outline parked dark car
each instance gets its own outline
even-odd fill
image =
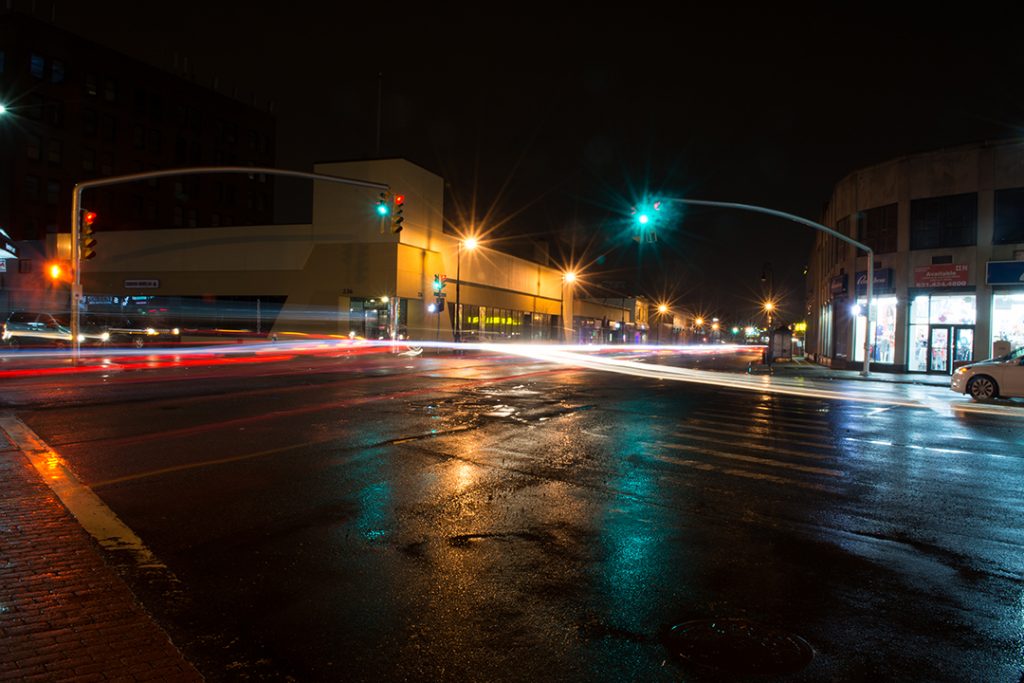
[[[11,313],[3,325],[3,330],[0,337],[4,343],[11,347],[26,346],[54,346],[59,347],[70,346],[72,340],[69,315],[34,311],[16,311]],[[80,325],[79,334],[79,343],[85,345],[102,345],[109,342],[110,334],[105,328],[83,320]]]

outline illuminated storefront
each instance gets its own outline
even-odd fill
[[[908,345],[909,349],[908,372],[951,373],[952,369],[972,360],[977,316],[976,296],[972,294],[924,294],[914,294],[910,301]]]
[[[1024,291],[1009,293],[997,293],[993,295],[992,316],[992,341],[1008,341],[1012,350],[1024,346]]]
[[[872,362],[891,364],[896,363],[897,309],[897,297],[893,296],[872,297],[871,312],[873,333],[871,342]],[[864,359],[865,325],[865,313],[867,306],[866,297],[859,299],[851,311],[855,319],[854,360],[860,363]]]

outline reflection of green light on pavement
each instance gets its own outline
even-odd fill
[[[362,490],[359,496],[361,510],[357,523],[357,527],[368,540],[377,540],[387,535],[390,521],[389,507],[392,496],[390,483],[386,481],[381,481]]]

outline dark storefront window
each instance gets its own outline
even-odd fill
[[[1024,243],[1024,188],[996,190],[995,195],[993,244],[1007,244]]]
[[[893,253],[897,251],[897,204],[891,204],[862,211],[857,214],[857,220],[858,240],[871,247],[875,254]]]
[[[978,198],[976,193],[964,194],[915,200],[911,201],[911,249],[928,249],[967,246],[975,245],[977,241]]]

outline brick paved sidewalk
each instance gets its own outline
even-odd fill
[[[148,615],[125,584],[104,561],[98,547],[40,477],[28,458],[10,442],[0,429],[0,681],[203,681],[202,676],[185,660],[162,629]]]

